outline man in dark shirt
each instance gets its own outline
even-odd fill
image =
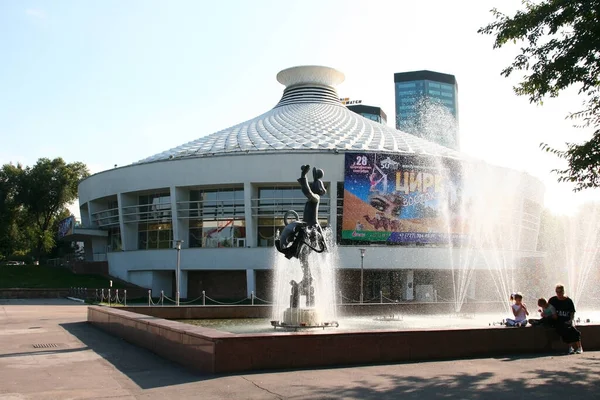
[[[557,331],[563,340],[570,345],[569,354],[581,354],[583,351],[581,344],[581,334],[573,325],[575,311],[575,307],[573,301],[565,295],[564,285],[558,284],[555,290],[557,294],[549,299],[548,303],[554,307],[556,311],[552,317]]]

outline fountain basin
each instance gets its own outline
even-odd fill
[[[164,319],[126,310],[99,306],[89,306],[88,311],[88,321],[95,326],[131,343],[145,348],[168,359],[205,373],[229,373],[256,370],[302,368],[450,359],[470,357],[485,357],[503,355],[540,353],[567,350],[553,330],[541,327],[511,328],[490,326],[482,328],[354,331],[320,330],[250,334],[236,334]],[[578,327],[583,335],[584,348],[588,350],[600,350],[600,325],[586,325]],[[148,308],[144,311],[151,312],[160,307]],[[185,312],[186,307],[179,307],[179,312]],[[144,307],[136,307],[137,312]]]

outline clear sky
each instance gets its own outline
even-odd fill
[[[591,133],[575,128],[565,118],[568,112],[578,110],[582,100],[572,91],[538,106],[514,95],[512,89],[518,78],[506,79],[499,74],[518,52],[518,46],[493,51],[493,38],[477,34],[477,29],[492,20],[491,7],[510,12],[522,6],[520,0],[505,0],[333,1],[241,1],[7,1],[0,1],[0,163],[33,164],[39,157],[62,157],[69,162],[82,161],[94,172],[131,163],[167,149],[252,118],[275,106],[284,88],[274,79],[278,71],[287,67],[312,64],[332,66],[344,72],[347,80],[338,87],[339,96],[362,100],[365,104],[382,106],[392,126],[395,118],[393,72],[427,69],[456,75],[459,88],[459,118],[462,150],[494,164],[527,171],[546,183],[546,205],[555,212],[569,212],[575,204],[600,197],[599,189],[573,195],[567,184],[558,184],[550,169],[564,165],[553,156],[539,151],[538,144],[543,141],[559,147],[566,141],[581,141]]]

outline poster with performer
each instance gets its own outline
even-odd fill
[[[75,219],[73,215],[62,220],[58,223],[58,237],[61,238],[66,237],[64,236],[72,235],[75,225]]]
[[[344,197],[342,232],[342,239],[376,242],[401,243],[441,244],[462,239],[465,232],[460,216],[461,192],[461,170],[460,161],[446,158],[384,153],[346,153],[345,158]]]

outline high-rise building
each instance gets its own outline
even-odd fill
[[[437,143],[455,149],[459,150],[458,123],[458,91],[456,79],[454,75],[424,70],[420,71],[394,73],[395,90],[396,128]]]
[[[387,116],[383,110],[379,107],[378,107],[359,104],[355,105],[351,105],[347,106],[348,109],[366,118],[383,124],[387,124]]]

